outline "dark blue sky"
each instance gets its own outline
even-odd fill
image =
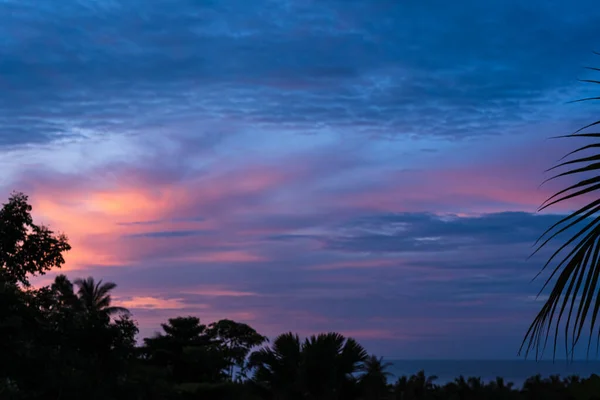
[[[564,104],[594,91],[576,80],[594,76],[582,66],[600,66],[599,10],[592,1],[491,1],[294,0],[2,0],[0,6],[0,184],[5,197],[14,189],[30,194],[37,218],[68,234],[74,247],[65,270],[72,277],[92,275],[117,282],[116,300],[133,310],[144,336],[150,334],[169,316],[194,314],[206,322],[226,317],[247,322],[270,336],[291,329],[303,335],[332,329],[356,337],[376,354],[398,358],[506,358],[515,356],[523,334],[541,303],[533,299],[542,282],[529,283],[541,266],[542,257],[526,261],[534,240],[558,216],[534,213],[539,203],[561,185],[539,187],[544,170],[575,145],[566,141],[546,141],[547,137],[575,130],[593,117],[593,104]],[[565,213],[574,204],[552,210]]]

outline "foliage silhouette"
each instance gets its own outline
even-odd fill
[[[64,252],[70,249],[65,237],[54,234],[46,228],[36,230],[30,215],[31,209],[24,195],[14,194],[0,211],[0,229],[9,236],[0,238],[5,254],[0,254],[0,339],[0,400],[81,400],[190,400],[194,399],[289,400],[407,400],[430,399],[600,399],[600,378],[595,375],[587,379],[576,377],[531,377],[520,390],[500,378],[486,384],[478,377],[461,377],[444,385],[435,385],[436,378],[421,371],[409,377],[403,375],[393,384],[388,383],[390,364],[373,355],[369,356],[359,343],[338,333],[327,333],[311,336],[303,340],[294,333],[281,334],[269,345],[265,338],[248,325],[230,320],[217,321],[207,326],[194,316],[172,318],[162,325],[162,332],[144,340],[141,346],[136,344],[137,326],[130,314],[112,304],[110,295],[117,285],[88,278],[71,281],[64,275],[57,275],[51,285],[32,289],[28,279],[62,265]],[[244,371],[251,377],[246,379],[243,374],[234,379],[232,367]]]
[[[117,313],[129,313],[128,309],[121,307],[111,306],[112,300],[110,293],[113,290],[118,286],[112,282],[103,283],[101,280],[96,283],[93,277],[89,277],[85,279],[78,278],[74,282],[77,287],[78,285],[78,296],[80,301],[83,306],[83,310],[90,316],[101,317],[107,318]]]
[[[207,332],[208,336],[213,340],[217,341],[224,350],[225,356],[229,365],[229,378],[233,380],[233,373],[234,367],[240,368],[243,374],[245,371],[245,361],[251,349],[261,345],[269,339],[259,334],[247,324],[241,323],[226,319],[224,319],[209,325]]]
[[[60,268],[64,263],[63,253],[71,249],[65,235],[56,235],[45,226],[34,224],[31,215],[31,207],[28,202],[28,197],[21,193],[14,193],[0,211],[0,281],[5,281],[11,283],[19,283],[25,286],[29,286],[28,276],[42,275],[52,268]]]
[[[571,134],[560,136],[558,138],[582,138],[593,139],[597,141],[573,150],[562,158],[557,165],[547,171],[560,171],[543,183],[562,177],[575,178],[577,182],[569,185],[548,198],[537,211],[541,211],[571,199],[586,199],[587,203],[548,228],[535,243],[537,247],[533,255],[543,249],[553,240],[564,233],[569,235],[550,256],[540,273],[554,263],[554,267],[545,282],[540,293],[553,282],[553,286],[548,298],[525,334],[519,353],[524,352],[526,358],[531,351],[535,350],[536,359],[543,355],[550,335],[554,335],[552,356],[556,355],[557,343],[561,322],[564,322],[565,348],[567,358],[574,356],[574,349],[584,331],[585,323],[589,323],[587,352],[589,356],[591,343],[597,324],[597,317],[600,310],[600,298],[597,294],[600,269],[600,199],[591,196],[600,188],[600,154],[596,153],[600,146],[600,133],[587,131],[600,125],[599,120],[585,126]],[[591,151],[591,155],[581,157],[581,152]],[[594,97],[576,101],[599,100]],[[584,80],[585,82],[599,84],[594,80]]]
[[[393,365],[392,363],[384,362],[382,357],[372,355],[367,358],[364,361],[361,369],[362,375],[360,379],[360,390],[365,400],[378,400],[386,398],[388,391],[388,379],[393,375],[386,370]]]
[[[267,346],[252,353],[249,358],[249,368],[254,370],[252,381],[256,386],[260,394],[268,394],[270,398],[277,399],[286,399],[293,400],[303,398],[302,388],[304,376],[302,376],[303,360],[303,353],[302,343],[298,335],[289,332],[282,334],[275,338],[271,346]]]

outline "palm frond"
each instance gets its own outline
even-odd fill
[[[98,283],[97,288],[97,295],[100,297],[104,297],[117,287],[117,284],[113,282],[108,282],[104,283],[103,284],[101,279]]]
[[[600,97],[590,97],[586,98],[575,100],[568,102],[569,103],[576,103],[585,101],[596,100],[600,100]]]
[[[576,153],[587,150],[592,148],[596,148],[600,147],[600,144],[598,143],[593,143],[581,147],[568,153],[560,159],[558,160],[560,161]],[[600,121],[597,122],[600,123]]]
[[[130,312],[127,308],[118,306],[109,306],[111,307],[107,307],[103,310],[109,315],[112,315],[120,313],[125,314],[130,314]]]
[[[100,279],[97,283],[92,276],[84,279],[79,278],[74,281],[74,284],[78,286],[78,295],[81,302],[89,313],[96,314],[113,315],[119,313],[129,314],[130,311],[122,307],[111,306],[112,300],[110,292],[118,286],[112,282],[104,282]]]
[[[541,289],[540,294],[553,282],[553,287],[548,298],[526,332],[519,353],[525,352],[526,358],[535,348],[536,359],[542,356],[547,346],[549,337],[554,335],[553,346],[553,357],[556,357],[557,343],[561,326],[564,328],[564,342],[567,358],[574,356],[574,348],[581,338],[586,321],[590,321],[588,347],[588,355],[600,307],[600,301],[598,281],[600,273],[600,200],[597,196],[585,205],[577,209],[548,228],[538,239],[535,244],[536,248],[532,255],[538,253],[560,234],[570,233],[569,238],[552,253],[536,277],[559,257],[554,268]],[[559,178],[574,176],[588,175],[551,196],[540,206],[538,212],[566,201],[591,195],[600,189],[600,153],[572,159],[567,158],[584,151],[600,149],[600,143],[596,142],[577,148],[560,159],[558,163],[547,171],[565,168],[568,170],[558,173],[543,183]],[[600,133],[583,133],[585,129],[600,125],[600,120],[585,126],[571,134],[558,137],[574,137],[600,140]],[[600,97],[591,97],[575,101],[600,100]],[[587,79],[582,81],[600,85],[600,81]],[[600,71],[598,67],[589,69]]]

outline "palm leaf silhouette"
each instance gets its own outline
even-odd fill
[[[576,345],[587,330],[589,335],[587,347],[588,355],[600,308],[600,297],[597,292],[600,272],[600,199],[596,196],[585,205],[561,219],[545,231],[535,243],[536,248],[532,255],[536,254],[560,234],[567,233],[571,236],[553,252],[536,277],[552,265],[555,265],[540,291],[541,294],[554,280],[554,284],[548,298],[530,326],[522,342],[519,354],[524,351],[526,356],[535,349],[536,359],[544,353],[550,335],[554,335],[553,346],[553,358],[555,357],[561,322],[564,330],[566,356],[572,359]],[[560,171],[542,183],[564,177],[578,177],[577,182],[551,196],[539,207],[538,212],[568,200],[586,197],[600,189],[600,154],[580,156],[581,152],[592,151],[597,153],[600,148],[600,133],[585,131],[600,124],[600,119],[583,127],[571,134],[556,137],[593,139],[595,143],[587,144],[572,151],[559,160],[558,164],[546,171]],[[597,96],[576,101],[600,100]],[[589,83],[600,84],[598,80],[582,80]],[[590,325],[584,329],[587,321]]]
[[[126,308],[111,305],[112,303],[111,291],[116,288],[116,284],[112,282],[95,281],[93,277],[89,277],[85,279],[75,279],[74,284],[79,287],[78,294],[84,308],[89,314],[103,314],[109,316],[118,313],[130,313]]]

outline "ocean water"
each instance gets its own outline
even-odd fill
[[[505,382],[513,382],[516,387],[521,387],[527,378],[539,374],[545,377],[552,375],[558,375],[565,377],[572,375],[587,377],[594,373],[600,375],[600,361],[578,361],[568,362],[564,360],[548,361],[510,360],[386,360],[393,364],[387,370],[394,375],[389,378],[390,382],[396,381],[400,376],[405,375],[409,376],[423,369],[427,376],[435,375],[439,378],[434,383],[442,384],[452,381],[459,376],[470,377],[479,377],[486,382],[493,380],[499,376],[504,378]]]

